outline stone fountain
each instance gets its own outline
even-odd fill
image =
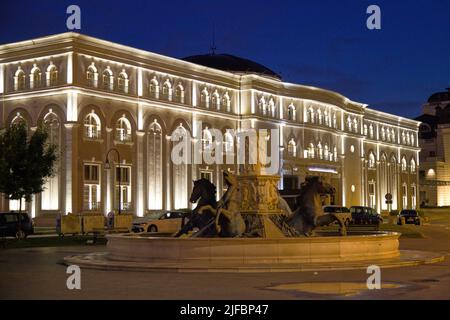
[[[437,261],[438,257],[422,252],[399,251],[399,233],[391,232],[350,232],[345,236],[337,234],[318,234],[307,236],[295,229],[296,224],[289,224],[289,215],[277,188],[279,176],[264,174],[264,167],[258,164],[242,166],[239,175],[230,180],[230,173],[224,173],[230,181],[229,189],[217,206],[204,206],[216,218],[211,224],[216,224],[217,236],[188,236],[178,237],[152,233],[108,235],[107,252],[72,256],[64,258],[67,264],[76,264],[83,267],[120,270],[165,270],[185,272],[277,272],[293,271],[366,268],[373,263],[388,268]],[[242,230],[233,233],[227,237],[220,236],[221,225],[219,215],[227,216],[229,221],[242,221]],[[233,186],[233,192],[229,192]]]

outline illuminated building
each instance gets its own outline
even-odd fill
[[[421,169],[420,170],[420,195],[421,203],[430,206],[450,206],[450,87],[447,91],[436,93],[430,96],[427,102],[423,106],[423,114],[415,119],[422,122],[419,129],[419,143],[422,150],[420,154]]]
[[[307,175],[320,175],[336,187],[337,192],[331,202],[345,205],[369,205],[380,211],[388,210],[383,198],[388,192],[393,194],[393,209],[416,207],[419,163],[418,128],[419,122],[371,109],[364,104],[352,101],[337,93],[319,88],[283,82],[278,75],[265,67],[248,60],[228,55],[213,54],[176,59],[74,33],[66,33],[0,46],[0,91],[2,102],[0,113],[0,126],[4,127],[15,121],[25,121],[31,131],[43,121],[50,125],[52,141],[59,145],[60,154],[56,175],[48,182],[44,193],[35,197],[27,209],[34,216],[49,216],[58,212],[100,212],[104,214],[118,207],[119,191],[122,195],[122,210],[140,215],[152,210],[189,207],[188,196],[194,179],[206,177],[218,186],[218,198],[223,192],[221,170],[236,171],[233,165],[175,165],[170,161],[171,135],[176,128],[178,134],[190,134],[196,139],[208,140],[208,128],[226,129],[253,128],[276,128],[281,131],[280,154],[282,159],[280,189],[297,188]],[[122,157],[120,189],[117,179],[119,169],[116,158],[113,170],[104,170],[105,155],[113,147],[118,149]],[[0,210],[8,210],[16,205],[2,199]],[[227,152],[233,152],[234,146],[231,140],[223,144]],[[196,132],[194,125],[201,120],[204,132]]]

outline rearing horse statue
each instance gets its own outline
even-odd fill
[[[287,219],[287,223],[299,233],[308,236],[313,235],[315,227],[325,226],[337,221],[340,227],[341,236],[346,234],[346,226],[335,214],[329,213],[325,213],[322,208],[322,204],[321,195],[335,193],[335,189],[330,185],[324,182],[317,176],[312,177],[307,177],[301,187],[300,192],[297,198],[297,207],[292,216]]]
[[[194,186],[190,198],[191,203],[197,203],[197,205],[193,211],[189,220],[175,235],[175,237],[179,237],[195,229],[195,228],[199,229],[195,236],[208,237],[216,236],[217,232],[213,222],[214,220],[215,222],[217,205],[216,198],[216,187],[208,180],[204,178],[194,181]]]

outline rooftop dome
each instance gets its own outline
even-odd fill
[[[429,103],[439,102],[448,101],[450,100],[450,88],[445,88],[448,90],[445,92],[438,92],[431,95],[428,100]]]
[[[189,56],[181,59],[186,61],[204,66],[230,72],[241,73],[257,74],[270,77],[276,78],[281,80],[281,76],[276,73],[268,68],[260,64],[250,60],[227,54],[206,54],[200,55]]]

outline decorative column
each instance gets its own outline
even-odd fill
[[[63,161],[64,161],[65,173],[65,214],[70,213],[68,212],[78,213],[81,209],[78,204],[79,203],[78,198],[79,193],[78,186],[78,174],[77,165],[78,165],[76,157],[77,153],[77,142],[78,136],[77,131],[79,125],[76,123],[71,122],[63,124],[66,130],[65,135],[66,140],[65,143],[65,155]]]
[[[145,132],[141,131],[137,131],[136,134],[137,143],[136,147],[137,159],[137,165],[136,170],[137,174],[136,193],[136,198],[137,200],[135,208],[135,216],[143,216],[144,214],[145,197],[144,192],[144,152],[143,143]]]

